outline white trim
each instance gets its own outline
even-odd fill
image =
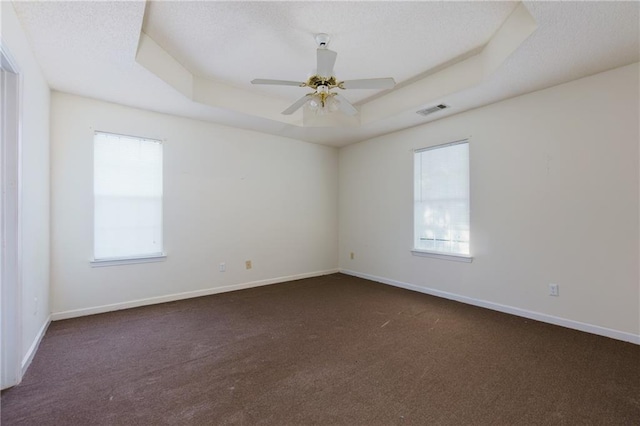
[[[31,345],[27,351],[22,361],[22,374],[24,375],[29,367],[37,351],[42,340],[45,335],[48,328],[52,320],[50,315],[45,322],[39,331]]]
[[[121,258],[93,259],[90,262],[91,267],[103,267],[120,265],[135,264],[143,263],[158,262],[166,260],[167,255],[164,253],[154,255],[146,256],[125,257]]]
[[[4,43],[0,39],[0,68],[14,76],[11,80],[15,84],[7,84],[13,89],[11,97],[5,92],[0,110],[2,114],[0,158],[0,171],[3,194],[0,198],[0,228],[0,242],[5,249],[0,258],[0,362],[0,388],[7,388],[20,383],[22,379],[21,359],[23,326],[22,309],[22,146],[23,75]],[[7,112],[4,108],[13,97],[15,102],[15,117],[7,118]],[[9,264],[7,253],[14,253],[15,261]],[[15,184],[12,188],[7,182],[9,177],[15,177]],[[14,233],[6,232],[8,228],[15,229]],[[0,85],[5,83],[0,80]],[[15,147],[11,142],[15,141]]]
[[[469,143],[469,138],[465,138],[465,139],[458,140],[451,142],[443,143],[426,147],[415,149],[412,151],[415,153],[420,153],[422,152],[445,147],[452,146],[465,143]]]
[[[339,272],[349,275],[418,292],[452,300],[497,311],[556,325],[589,333],[603,336],[635,344],[640,345],[640,335],[621,331],[586,323],[558,317],[542,313],[482,300],[434,289],[362,273],[341,268]]]
[[[332,269],[281,277],[225,286],[159,296],[93,307],[66,311],[54,313],[51,316],[52,321],[60,320],[90,315],[131,308],[168,302],[204,296],[238,290],[297,280],[321,276],[338,273],[339,269]]]
[[[468,255],[451,253],[447,253],[414,249],[411,250],[412,255],[416,256],[434,258],[446,260],[462,262],[471,263],[474,257]]]
[[[143,137],[139,136],[124,134],[98,130],[94,130],[94,136],[97,134],[101,134],[110,136],[114,136],[140,140],[145,141],[163,144],[163,140],[159,139]]]

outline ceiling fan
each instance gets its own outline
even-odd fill
[[[285,115],[291,115],[308,102],[311,110],[319,114],[324,114],[339,110],[348,115],[355,115],[358,111],[346,98],[332,90],[337,88],[342,89],[389,89],[395,86],[394,78],[379,78],[339,81],[333,74],[334,65],[337,57],[337,53],[328,49],[329,35],[321,33],[314,36],[318,46],[317,51],[317,63],[316,74],[309,77],[306,82],[300,82],[283,80],[257,79],[252,80],[251,84],[277,85],[307,87],[316,90],[299,99],[288,108],[281,113]]]

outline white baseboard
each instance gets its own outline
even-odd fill
[[[52,316],[50,315],[40,329],[37,334],[34,340],[29,348],[22,361],[22,375],[24,376],[33,359],[42,340],[52,320]]]
[[[339,269],[326,270],[274,278],[238,284],[199,290],[140,299],[124,302],[66,311],[59,312],[51,314],[51,320],[55,321],[125,309],[174,301],[204,296],[226,292],[250,288],[285,282],[290,281],[338,273]]]
[[[620,331],[582,322],[571,320],[537,312],[500,304],[488,301],[476,299],[456,294],[385,278],[362,273],[345,269],[340,269],[341,273],[369,280],[431,295],[456,301],[493,310],[573,329],[607,337],[640,345],[640,335]]]

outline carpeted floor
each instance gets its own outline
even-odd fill
[[[499,313],[343,275],[334,275],[52,323],[22,384],[2,393],[1,425],[160,425],[164,424],[317,425],[471,425],[636,425],[640,424],[640,346]]]

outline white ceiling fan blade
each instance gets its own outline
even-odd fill
[[[346,114],[350,115],[354,115],[358,112],[356,108],[344,97],[339,94],[335,93],[337,94],[334,94],[335,99],[339,102],[339,109]]]
[[[255,79],[251,81],[252,84],[275,85],[296,86],[300,87],[304,87],[306,84],[302,82],[289,81],[285,80],[260,79]]]
[[[395,86],[395,82],[393,78],[373,78],[375,79],[370,79],[348,80],[341,83],[340,87],[346,89],[390,89]]]
[[[300,108],[309,100],[310,94],[307,94],[298,100],[288,108],[281,113],[284,115],[290,115],[292,114]]]
[[[324,77],[331,77],[333,74],[333,70],[337,57],[337,53],[333,51],[322,48],[318,48],[317,51],[317,75]]]

